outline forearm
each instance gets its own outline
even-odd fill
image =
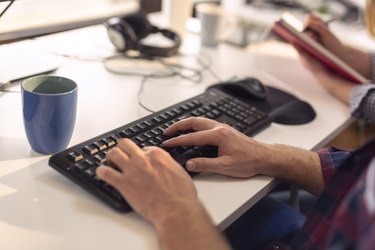
[[[155,225],[159,238],[162,250],[172,250],[176,249],[183,250],[193,250],[197,249],[214,250],[228,250],[230,248],[224,237],[214,225],[210,218],[200,203],[201,202],[194,202],[197,204],[189,204],[176,209],[175,207],[171,208],[169,214],[158,222]]]
[[[267,162],[267,166],[263,168],[263,174],[284,180],[294,184],[315,195],[319,195],[322,190],[323,190],[324,186],[323,174],[320,159],[317,153],[294,147],[276,144],[268,145],[268,147],[270,154]]]
[[[328,72],[317,72],[315,75],[320,83],[334,96],[343,102],[347,104],[349,104],[351,91],[352,91],[354,84],[332,73]]]
[[[346,51],[342,56],[345,62],[352,67],[367,79],[372,79],[372,68],[371,57],[369,53],[353,47],[345,46]]]

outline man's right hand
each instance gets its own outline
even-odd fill
[[[196,172],[212,172],[234,177],[244,178],[253,176],[260,173],[266,163],[265,159],[269,158],[269,154],[271,151],[269,146],[256,141],[250,138],[227,125],[211,120],[204,118],[190,118],[176,123],[167,128],[164,133],[169,136],[173,136],[176,132],[193,130],[194,132],[176,137],[164,142],[165,147],[190,146],[197,146],[210,145],[218,147],[218,158],[195,158],[190,160],[186,163],[186,167],[189,171]]]
[[[284,145],[274,144],[267,144],[259,142],[250,138],[227,125],[211,120],[204,118],[195,117],[183,120],[176,123],[167,128],[164,133],[169,136],[173,136],[177,131],[195,131],[190,133],[176,137],[164,142],[165,147],[190,146],[197,146],[210,145],[218,147],[218,157],[214,158],[195,158],[190,160],[186,163],[186,167],[189,171],[198,172],[205,172],[216,173],[239,178],[247,178],[259,174],[279,178],[294,183],[299,186],[312,193],[317,194],[324,188],[320,160],[317,154],[306,150]]]

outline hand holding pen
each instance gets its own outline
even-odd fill
[[[338,18],[334,18],[324,21],[319,17],[312,15],[308,15],[305,22],[305,26],[304,31],[311,37],[318,42],[327,49],[337,56],[343,53],[345,49],[345,47],[341,42],[332,32],[327,25]]]

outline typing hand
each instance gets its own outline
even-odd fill
[[[102,166],[97,169],[97,176],[117,189],[127,201],[134,210],[147,220],[156,225],[161,224],[165,217],[171,215],[171,207],[175,211],[188,208],[191,206],[197,207],[198,201],[196,190],[190,177],[183,168],[177,164],[166,151],[156,147],[148,147],[141,149],[129,139],[124,139],[119,142],[117,147],[109,151],[106,156],[108,161],[116,166],[121,172],[107,166]]]
[[[204,118],[188,118],[172,125],[164,131],[165,135],[172,136],[179,131],[186,131],[193,130],[193,132],[175,137],[164,142],[164,146],[168,147],[187,146],[200,146],[209,145],[218,147],[218,158],[195,158],[190,160],[186,163],[186,167],[189,171],[196,172],[208,172],[217,173],[229,176],[242,178],[251,177],[259,173],[262,165],[266,164],[266,156],[268,147],[264,144],[257,142],[227,125],[219,123],[215,121]]]

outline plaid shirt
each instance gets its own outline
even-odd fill
[[[375,249],[375,139],[373,141],[353,153],[345,152],[332,148],[328,149],[324,149],[318,152],[322,163],[324,179],[326,187],[320,196],[314,208],[310,213],[302,229],[296,235],[291,243],[288,247],[282,244],[276,243],[268,245],[266,249],[366,249]]]

